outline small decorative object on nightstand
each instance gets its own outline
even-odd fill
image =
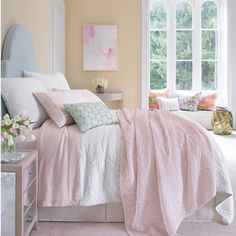
[[[112,101],[118,101],[119,103],[119,108],[122,108],[123,104],[123,96],[122,92],[108,92],[104,93],[100,94],[101,93],[96,93],[96,94],[103,102]]]
[[[93,80],[93,83],[96,89],[96,93],[104,93],[106,88],[107,88],[108,84],[108,81],[105,79],[101,78],[97,78]]]
[[[21,158],[15,158],[16,162],[2,163],[1,168],[1,180],[2,192],[1,208],[2,206],[1,215],[1,223],[2,227],[1,232],[2,235],[13,236],[28,236],[33,228],[37,229],[37,192],[38,180],[37,176],[38,164],[38,156],[37,151],[33,150],[17,150],[14,154]]]

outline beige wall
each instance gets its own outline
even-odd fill
[[[139,104],[139,33],[139,0],[65,0],[66,14],[66,75],[70,85],[74,88],[87,88],[92,89],[92,80],[96,77],[105,77],[109,82],[108,90],[121,90],[124,94],[124,106],[128,108],[136,108]],[[118,59],[119,67],[117,71],[113,72],[89,72],[83,71],[83,65],[82,54],[83,50],[82,33],[82,28],[83,24],[116,24],[118,27]]]
[[[34,43],[37,62],[38,63],[39,71],[43,73],[51,73],[51,0],[1,0],[1,36],[2,44],[6,33],[9,27],[13,24],[21,24],[25,25],[31,34]]]

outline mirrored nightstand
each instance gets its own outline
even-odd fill
[[[13,163],[1,163],[1,185],[2,189],[1,194],[2,194],[1,205],[2,206],[1,213],[1,235],[14,236],[28,236],[33,228],[37,229],[37,196],[38,180],[37,176],[38,164],[38,155],[37,151],[33,150],[18,150],[15,154],[23,153],[22,157],[17,161]]]

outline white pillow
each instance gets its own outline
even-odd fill
[[[29,116],[32,122],[36,122],[33,124],[33,128],[39,127],[48,117],[47,113],[45,112],[43,108],[40,104],[35,98],[32,93],[35,92],[43,92],[47,91],[43,84],[39,80],[31,78],[1,78],[1,84],[2,88],[1,90],[3,99],[11,117],[22,114]]]
[[[179,111],[180,109],[179,105],[178,98],[166,98],[158,97],[157,100],[159,105],[159,109],[161,110],[172,111]]]
[[[47,112],[49,116],[54,122],[58,127],[62,127],[66,125],[74,124],[75,122],[74,120],[66,110],[64,106],[64,104],[82,103],[97,102],[103,102],[96,95],[89,91],[85,89],[81,90],[59,91],[52,92],[34,93],[35,96],[39,101]]]
[[[59,90],[70,90],[70,88],[66,79],[62,73],[57,73],[52,75],[42,74],[37,73],[33,72],[25,71],[24,69],[23,73],[24,77],[30,77],[38,79],[42,82],[48,91]]]

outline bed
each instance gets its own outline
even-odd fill
[[[66,206],[61,207],[53,206],[48,207],[44,206],[39,207],[39,220],[44,221],[83,221],[106,222],[124,222],[124,215],[123,204],[121,203],[121,199],[117,199],[112,203],[98,204],[90,206],[81,206],[77,203],[69,204]],[[27,70],[36,72],[38,71],[33,48],[33,44],[29,34],[24,26],[15,25],[9,30],[4,42],[2,57],[2,77],[11,79],[11,77],[22,77],[22,71]],[[216,211],[216,202],[219,203],[219,199],[215,198],[209,202],[203,207],[187,218],[185,221],[190,222],[220,222],[228,224],[232,222],[233,218],[232,208],[233,210],[233,199],[230,193],[225,206],[231,209],[231,213],[228,222],[223,220],[221,215]],[[33,142],[31,143],[18,143],[18,148],[25,148],[34,149],[39,148],[37,142]],[[49,119],[43,125],[34,130],[36,136],[39,140],[43,129],[42,127],[48,125],[48,127],[53,125]],[[2,115],[7,111],[4,102],[1,99],[2,105]],[[60,133],[60,129],[54,127],[55,136]],[[236,189],[236,183],[234,182],[233,189]],[[43,158],[39,155],[39,162]],[[231,165],[230,160],[227,160],[229,165]],[[19,45],[24,45],[23,47],[19,47]],[[39,154],[43,152],[39,150]],[[39,175],[39,182],[41,177]],[[91,134],[96,136],[96,131],[95,134]]]

